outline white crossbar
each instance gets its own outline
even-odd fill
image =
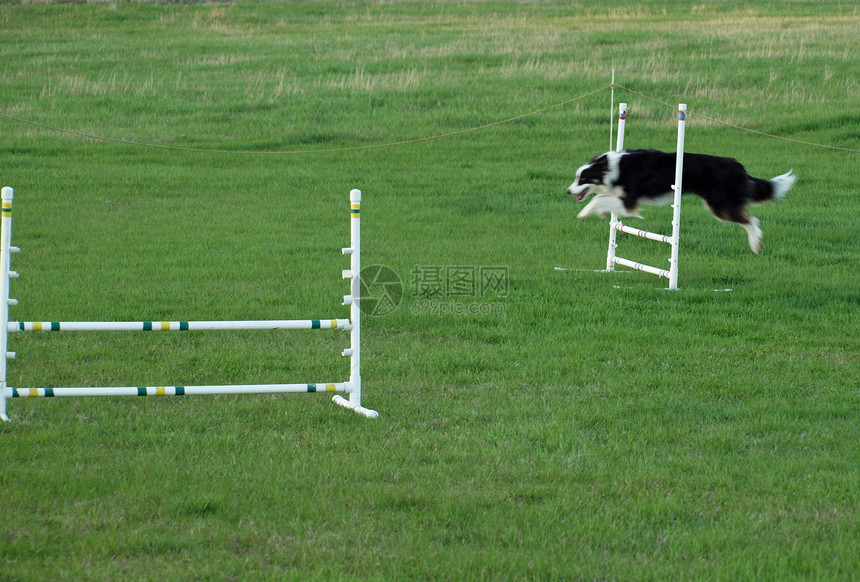
[[[8,332],[31,331],[195,331],[228,330],[291,330],[314,329],[335,329],[350,330],[350,319],[325,319],[323,320],[263,320],[241,321],[158,321],[128,322],[9,322],[7,326]]]
[[[625,233],[656,241],[670,244],[673,242],[671,236],[659,234],[637,229],[623,224],[621,222],[617,222],[612,226],[616,231]]]
[[[650,266],[615,256],[614,259],[614,263],[634,269],[666,278],[670,278],[670,272],[666,270]]]
[[[254,394],[334,392],[350,392],[348,383],[310,383],[308,384],[264,384],[230,385],[166,386],[132,387],[68,387],[46,388],[7,388],[12,398],[125,396],[160,396]]]

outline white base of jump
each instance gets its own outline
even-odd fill
[[[20,250],[11,246],[11,224],[13,189],[2,188],[2,217],[0,221],[0,352],[5,352],[5,357],[0,356],[0,420],[9,421],[6,411],[7,400],[13,398],[89,397],[102,396],[184,396],[188,395],[306,393],[324,392],[335,393],[333,403],[369,418],[378,418],[378,412],[361,406],[360,343],[360,206],[361,192],[355,189],[350,192],[351,246],[342,249],[343,254],[351,257],[351,269],[342,271],[343,278],[351,280],[350,294],[345,296],[343,304],[350,307],[350,319],[266,320],[236,321],[143,321],[121,322],[61,322],[43,321],[27,322],[9,321],[9,305],[17,305],[17,301],[9,298],[10,279],[19,275],[10,269],[11,254]],[[221,385],[167,386],[16,388],[7,385],[7,360],[15,357],[16,353],[7,351],[9,333],[25,332],[154,331],[254,330],[297,330],[336,329],[350,331],[350,347],[343,350],[343,356],[351,358],[349,381],[328,383]],[[349,394],[347,399],[339,394]]]
[[[332,399],[335,404],[351,410],[368,418],[375,419],[379,416],[377,411],[369,409],[353,403],[339,395],[335,395]]]

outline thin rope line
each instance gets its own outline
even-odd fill
[[[20,123],[48,130],[92,140],[116,143],[139,147],[145,147],[175,151],[216,154],[253,155],[293,155],[347,152],[392,147],[417,143],[439,139],[448,138],[482,130],[509,123],[565,106],[576,101],[582,100],[610,88],[608,85],[598,89],[547,107],[503,120],[447,133],[387,143],[359,146],[313,150],[265,151],[235,150],[193,148],[141,142],[86,133],[41,123],[21,118],[0,112],[1,117]]]
[[[676,106],[613,82],[611,84],[559,103],[514,117],[478,126],[447,133],[381,144],[312,150],[260,151],[194,148],[141,142],[92,134],[45,124],[3,113],[0,113],[0,117],[42,129],[93,140],[164,150],[214,154],[253,155],[296,155],[349,152],[400,146],[453,137],[502,125],[547,112],[587,98],[608,89],[618,88],[652,102],[671,108]],[[701,114],[688,111],[688,115],[695,116],[710,122],[761,136],[809,146],[855,153],[860,153],[860,149],[828,145],[771,134],[723,121]]]
[[[726,122],[697,113],[692,113],[688,110],[687,115],[697,117],[716,124],[751,133],[766,137],[777,139],[799,144],[834,150],[856,153],[860,153],[860,149],[848,148],[817,143],[776,135]],[[621,89],[650,101],[672,108],[677,107],[668,103],[659,100],[618,84],[614,84],[614,87]]]

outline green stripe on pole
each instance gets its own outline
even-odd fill
[[[146,396],[147,394],[146,388],[144,387],[137,387],[137,395],[140,396]]]
[[[15,398],[20,397],[20,396],[17,389],[15,388],[13,388],[11,389],[12,393],[12,397]]]
[[[180,330],[188,330],[189,328],[189,323],[187,322],[180,322]]]
[[[54,397],[54,390],[51,388],[44,388],[45,392],[44,396],[47,397]]]
[[[181,386],[176,386],[175,389],[175,395],[178,396],[184,396],[185,394],[185,388]]]
[[[320,329],[321,325],[320,320],[312,320],[312,329]]]
[[[60,331],[60,323],[58,322],[51,322],[51,331]]]
[[[310,393],[316,392],[316,384],[308,384],[307,387],[307,391]]]
[[[143,322],[143,330],[146,331],[151,331],[152,329],[152,322]]]

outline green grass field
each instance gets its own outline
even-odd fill
[[[10,399],[9,422],[0,426],[0,580],[849,580],[860,570],[860,292],[858,278],[860,151],[860,8],[850,2],[398,2],[36,3],[0,5],[0,185],[15,187],[13,270],[11,319],[49,321],[345,318],[342,247],[349,245],[348,192],[362,189],[363,265],[385,265],[401,278],[403,297],[396,311],[363,320],[363,403],[381,414],[372,422],[333,405],[327,395]],[[769,178],[793,168],[800,180],[784,202],[756,208],[765,235],[762,254],[751,254],[742,228],[716,222],[695,198],[683,206],[679,291],[666,291],[666,280],[635,272],[604,274],[608,221],[575,219],[581,206],[564,194],[578,166],[609,147],[611,70],[616,69],[615,102],[628,102],[627,147],[675,148],[675,104],[688,103],[686,150],[739,158],[753,175]],[[16,387],[99,386],[345,381],[347,335],[337,332],[11,334],[8,383]],[[619,255],[667,267],[668,247],[626,237]],[[671,209],[655,208],[634,226],[669,233]],[[501,274],[504,286],[481,287],[481,274]]]

